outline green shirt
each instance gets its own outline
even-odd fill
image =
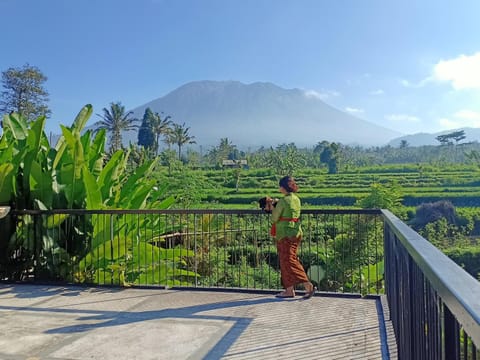
[[[276,224],[276,233],[275,240],[277,241],[285,237],[289,237],[294,236],[298,237],[302,235],[302,230],[299,221],[280,221],[279,218],[299,218],[301,210],[301,202],[298,196],[293,193],[289,193],[279,200],[272,212],[272,222]]]

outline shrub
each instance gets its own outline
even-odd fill
[[[435,222],[443,218],[447,221],[448,224],[457,224],[458,221],[454,205],[449,201],[438,201],[431,203],[424,203],[417,207],[415,216],[411,223],[413,228],[418,231],[425,228],[427,224]]]
[[[480,274],[480,247],[476,246],[470,246],[462,248],[457,247],[445,250],[444,253],[456,263],[467,271],[469,274],[478,279]]]

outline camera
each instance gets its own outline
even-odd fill
[[[272,198],[268,196],[267,196],[258,200],[259,206],[263,211],[267,213],[271,213],[273,209],[276,205],[278,201],[278,199],[276,198]]]

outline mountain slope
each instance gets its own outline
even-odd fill
[[[297,89],[284,89],[270,83],[255,83],[247,85],[236,81],[199,81],[185,84],[166,95],[134,109],[134,116],[141,119],[146,108],[150,107],[153,111],[172,116],[173,121],[190,127],[190,134],[196,137],[197,144],[206,146],[217,145],[220,139],[225,137],[238,146],[267,146],[293,142],[300,146],[311,146],[323,140],[339,142],[346,144],[375,145],[382,145],[401,134],[360,119],[331,107],[316,97],[308,96],[304,91]]]

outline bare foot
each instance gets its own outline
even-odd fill
[[[288,291],[286,290],[282,292],[275,295],[275,297],[280,298],[291,298],[295,297],[295,293],[292,291]]]
[[[316,287],[310,282],[306,282],[308,283],[304,283],[305,293],[306,294],[302,297],[305,299],[307,299],[311,298],[316,290]]]

